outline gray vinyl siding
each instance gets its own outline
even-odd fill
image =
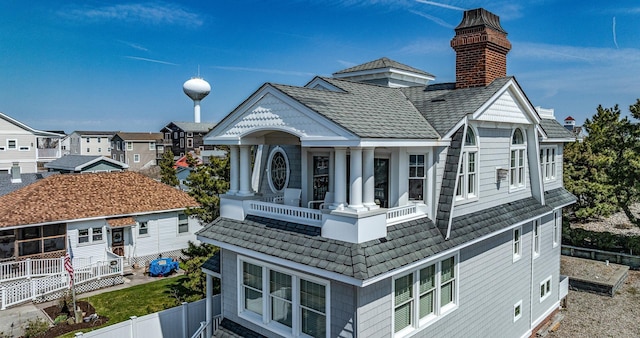
[[[531,242],[530,238],[531,226],[523,226],[522,247],[522,258],[513,263],[512,244],[512,231],[507,231],[491,238],[461,250],[459,268],[459,291],[458,308],[415,334],[414,337],[520,337],[529,330],[530,287],[531,273],[530,262]],[[522,317],[514,323],[513,318],[513,306],[522,300]]]
[[[358,291],[358,300],[357,321],[358,337],[388,337],[392,336],[392,323],[393,319],[392,304],[393,299],[392,294],[392,279],[388,278],[363,288]]]
[[[529,175],[530,171],[528,166],[532,165],[528,159],[525,163],[525,188],[512,191],[510,191],[508,178],[498,183],[496,181],[496,167],[509,169],[510,165],[510,146],[512,129],[484,128],[477,128],[479,161],[478,159],[479,180],[478,199],[470,201],[462,201],[456,202],[453,217],[455,217],[489,208],[506,203],[510,201],[526,198],[531,196],[531,181]],[[534,147],[527,145],[527,152],[535,151]]]
[[[330,337],[341,337],[346,338],[355,337],[356,329],[355,325],[356,303],[356,287],[335,281],[332,281],[330,286],[331,290],[330,311],[331,321],[330,325],[331,331]]]
[[[560,262],[560,244],[553,248],[553,214],[542,217],[540,239],[540,255],[533,260],[533,283],[532,288],[533,298],[533,313],[532,320],[535,321],[545,314],[548,309],[558,301],[558,294]],[[551,275],[551,294],[544,301],[540,302],[540,283],[549,277]]]

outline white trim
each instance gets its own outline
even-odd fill
[[[520,227],[515,227],[512,232],[511,250],[513,258],[512,257],[512,262],[515,262],[514,263],[518,261],[522,258],[522,250],[523,244],[522,237],[523,239],[522,232],[522,226],[518,226]],[[518,231],[518,238],[516,242],[516,239],[516,231]],[[516,248],[516,243],[517,245],[517,251]]]
[[[539,154],[540,158],[540,168],[541,176],[544,182],[552,182],[557,180],[558,176],[558,165],[557,161],[558,149],[557,145],[548,145],[544,146],[540,146]],[[546,173],[546,168],[547,164],[550,168],[551,173],[548,177]],[[548,156],[548,151],[551,151],[552,156]],[[552,159],[547,162],[546,159],[550,157]]]
[[[299,298],[300,292],[300,279],[324,286],[325,290],[325,327],[326,337],[331,336],[331,290],[330,281],[320,278],[295,271],[288,268],[272,264],[268,262],[255,259],[250,257],[238,255],[236,259],[237,285],[237,316],[251,322],[275,333],[289,337],[308,337],[302,331],[302,319],[298,311],[303,307]],[[293,315],[291,328],[270,319],[271,315],[271,309],[269,305],[271,302],[269,279],[270,281],[270,271],[276,271],[290,276],[292,288],[291,301],[292,311]],[[246,310],[244,306],[243,267],[243,261],[262,268],[262,314],[257,314]]]
[[[527,168],[528,164],[527,157],[528,151],[527,136],[526,129],[518,126],[513,129],[509,140],[509,171],[508,180],[509,192],[519,191],[525,189],[527,186]],[[523,144],[513,144],[513,138],[517,130],[520,130],[523,140]],[[516,185],[512,180],[512,170],[516,170],[515,176],[518,177],[520,168],[522,171],[522,178],[521,183],[518,179]],[[512,156],[514,152],[516,153],[514,166],[512,166]],[[520,160],[522,161],[522,165],[519,164]],[[522,156],[519,155],[522,150]],[[535,155],[539,157],[539,154]]]
[[[542,281],[539,286],[541,287],[545,287],[545,291],[544,295],[540,295],[540,288],[537,289],[539,297],[539,303],[541,303],[548,298],[549,298],[553,290],[552,276],[549,276]]]
[[[266,167],[266,171],[267,181],[272,192],[275,193],[283,192],[288,186],[289,181],[291,176],[291,167],[289,159],[287,154],[285,150],[278,145],[271,150],[267,160]],[[278,153],[282,154],[285,161],[285,165],[286,175],[284,183],[282,189],[277,189],[274,184],[271,174],[271,167],[274,156]]]
[[[541,249],[542,245],[541,241],[542,235],[542,230],[541,221],[542,220],[538,219],[533,221],[532,234],[532,255],[533,259],[535,259],[539,257],[541,253]]]
[[[393,277],[391,295],[391,331],[394,337],[404,337],[415,334],[430,326],[458,308],[459,306],[459,293],[460,277],[459,273],[460,259],[460,253],[458,251],[450,255],[443,257],[437,261],[422,265],[409,272],[399,274]],[[407,327],[395,333],[395,283],[399,279],[409,275],[413,275],[412,286],[412,299],[411,324]],[[419,283],[420,278],[419,274],[420,270],[434,265],[434,269],[433,308],[433,313],[422,318],[419,317],[419,300],[420,296]],[[452,280],[454,285],[453,291],[453,302],[442,306],[440,302],[442,289],[442,262],[451,258],[454,258],[453,276]]]
[[[559,246],[561,241],[562,235],[562,217],[561,213],[556,210],[555,209],[552,215],[553,219],[553,228],[552,243],[552,247],[555,248]]]
[[[523,305],[522,307],[523,302],[521,299],[520,301],[513,305],[513,312],[512,310],[513,317],[513,321],[514,323],[520,319],[521,317],[522,319],[523,309]],[[517,315],[516,316],[515,311],[517,307],[520,307],[520,313]]]

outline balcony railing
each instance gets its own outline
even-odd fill
[[[320,210],[285,205],[271,202],[272,198],[262,198],[262,200],[247,200],[245,206],[247,214],[285,220],[315,226],[322,226],[323,214]],[[387,209],[386,214],[387,225],[391,225],[410,220],[424,217],[426,214],[415,204],[408,205]]]
[[[37,158],[42,159],[52,159],[59,158],[60,156],[60,150],[56,148],[38,148],[37,151]]]

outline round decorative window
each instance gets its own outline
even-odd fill
[[[279,192],[283,190],[287,185],[289,178],[289,166],[288,159],[285,153],[281,147],[276,147],[271,153],[268,164],[269,171],[268,176],[269,182],[271,189],[275,192]]]

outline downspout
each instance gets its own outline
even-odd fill
[[[534,257],[533,232],[535,231],[532,227],[532,242],[531,240],[532,245],[530,254],[531,258],[530,259],[531,263],[530,280],[530,319],[529,323],[530,327],[530,330],[533,331],[533,313],[534,291]],[[535,221],[532,222],[533,226],[535,227]],[[522,243],[522,234],[521,236],[521,245]]]

